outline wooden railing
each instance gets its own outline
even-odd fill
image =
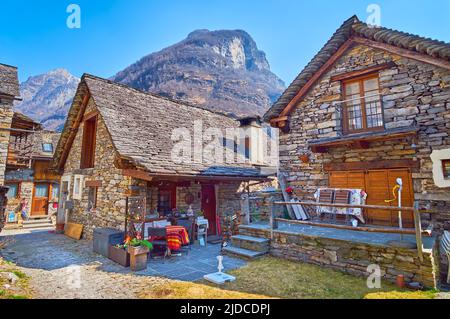
[[[367,205],[336,204],[307,201],[291,202],[277,202],[272,199],[270,204],[271,208],[270,221],[271,237],[273,240],[273,234],[276,229],[278,229],[278,222],[284,222],[321,227],[343,229],[355,231],[362,231],[382,233],[387,233],[408,234],[415,235],[419,260],[423,261],[423,242],[422,238],[423,234],[430,234],[422,231],[420,212],[417,201],[414,207],[401,207],[389,206]],[[287,220],[276,217],[276,205],[286,205],[286,207],[297,205],[330,207],[337,208],[355,208],[379,210],[400,211],[400,212],[407,211],[412,211],[414,215],[414,223],[415,227],[414,230],[410,230],[401,228],[386,228],[364,227],[357,227],[342,225],[320,223],[308,221]]]

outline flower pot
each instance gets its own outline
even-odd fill
[[[130,255],[130,267],[132,271],[138,271],[145,270],[147,267],[148,253],[150,252],[149,248],[142,246],[135,247],[131,246],[128,247],[128,252]]]
[[[130,267],[130,255],[127,250],[113,246],[109,246],[109,259],[119,264],[124,267]]]

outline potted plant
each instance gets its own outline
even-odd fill
[[[114,246],[110,246],[109,249],[109,257],[110,259],[124,267],[130,267],[130,255],[125,245],[116,245]]]
[[[153,249],[153,245],[149,241],[135,238],[133,239],[128,239],[125,244],[126,244],[127,250],[130,256],[130,267],[132,271],[138,271],[145,270],[147,267],[148,256],[149,252]]]

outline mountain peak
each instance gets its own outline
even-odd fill
[[[29,77],[25,82],[21,83],[20,90],[22,101],[15,105],[16,110],[23,113],[37,121],[44,124],[47,129],[55,130],[59,130],[64,123],[65,118],[74,96],[79,82],[79,79],[73,75],[67,70],[63,68],[58,68],[39,75]]]
[[[284,82],[270,71],[270,66],[263,51],[259,50],[256,43],[248,33],[242,30],[222,30],[212,31],[205,29],[199,29],[192,32],[182,41],[160,51],[146,56],[137,62],[118,73],[112,79],[138,89],[155,93],[212,109],[234,113],[238,115],[261,115],[284,90]]]

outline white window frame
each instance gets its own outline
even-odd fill
[[[74,184],[73,189],[72,198],[76,200],[81,200],[82,198],[83,191],[84,187],[84,176],[82,175],[74,175]],[[79,183],[78,186],[78,192],[76,192],[77,188],[77,183]],[[76,181],[79,180],[79,182]]]

